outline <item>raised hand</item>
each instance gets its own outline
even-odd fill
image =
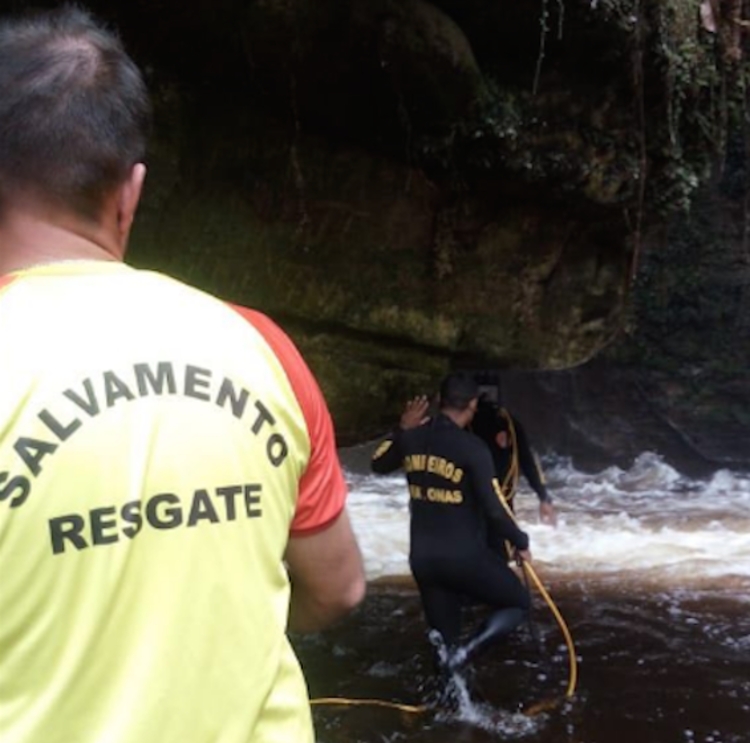
[[[429,398],[425,395],[420,395],[408,400],[403,411],[400,420],[400,428],[406,430],[417,427],[427,421],[430,418],[426,415],[429,407]]]

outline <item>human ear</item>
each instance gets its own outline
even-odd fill
[[[136,163],[132,168],[128,176],[119,189],[117,203],[117,227],[121,245],[124,246],[127,242],[140,198],[146,174],[146,166],[142,163]]]

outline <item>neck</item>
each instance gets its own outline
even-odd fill
[[[451,420],[462,429],[468,424],[467,411],[461,411],[450,408],[440,410],[440,412]]]
[[[37,211],[10,208],[3,215],[0,225],[0,275],[31,268],[43,264],[67,260],[122,260],[124,251],[102,226],[88,223],[71,216],[41,214]]]

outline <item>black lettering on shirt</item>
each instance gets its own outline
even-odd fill
[[[141,501],[130,501],[123,505],[121,511],[121,516],[122,520],[132,525],[122,527],[122,533],[127,537],[132,539],[141,529],[143,524],[143,518],[141,514]]]
[[[81,419],[75,418],[66,425],[60,423],[48,410],[44,409],[38,415],[39,418],[47,427],[60,441],[64,441],[81,426]]]
[[[237,419],[241,418],[244,413],[249,395],[248,391],[243,388],[237,391],[233,383],[229,379],[225,378],[220,387],[216,399],[216,404],[221,408],[228,399],[233,414]]]
[[[52,550],[54,554],[59,554],[65,552],[65,543],[68,539],[77,550],[85,549],[89,545],[81,534],[85,525],[85,521],[83,517],[77,514],[70,514],[64,516],[56,517],[49,520],[50,535],[52,546]]]
[[[138,391],[141,396],[147,396],[149,393],[149,389],[158,395],[164,394],[165,387],[168,394],[176,394],[176,386],[173,365],[169,362],[159,362],[156,367],[156,374],[148,364],[142,363],[138,363],[134,365],[134,370]]]
[[[246,484],[244,487],[244,500],[245,498],[246,511],[248,518],[256,518],[262,516],[262,510],[253,508],[256,505],[260,503],[260,495],[254,495],[254,493],[260,493],[262,487],[258,484]]]
[[[77,417],[77,410],[83,411],[90,418],[97,416],[104,410],[113,408],[123,401],[132,402],[148,396],[181,393],[188,397],[216,404],[220,409],[228,411],[237,419],[246,419],[251,434],[266,439],[257,442],[257,447],[265,447],[266,458],[273,467],[280,467],[289,455],[289,446],[273,412],[262,401],[257,400],[250,406],[251,393],[228,377],[222,376],[220,385],[213,369],[187,364],[183,367],[183,389],[178,388],[179,372],[171,361],[133,363],[127,375],[123,369],[102,371],[100,376],[83,378],[78,385],[63,390],[62,395],[78,409],[70,412],[67,403],[60,409],[51,405],[39,411],[36,416],[56,441],[21,436],[14,443],[15,452],[35,478],[42,472],[45,456],[57,452],[59,443],[67,441],[88,419],[84,416]],[[10,504],[14,508],[25,502],[30,495],[32,479],[18,477],[5,484],[0,479],[0,502],[13,498]],[[175,509],[160,511],[152,509],[149,513],[161,526],[155,528],[171,528],[182,523],[183,514],[176,515]],[[226,512],[236,514],[235,495],[221,494],[225,499]],[[210,514],[199,503],[196,520],[209,519]],[[148,512],[140,517],[149,519]],[[5,480],[10,476],[6,471]]]
[[[210,387],[211,371],[207,369],[203,369],[192,365],[187,365],[185,371],[185,376],[184,395],[206,401],[210,400],[210,395],[206,390]]]
[[[217,497],[222,497],[225,501],[226,517],[228,521],[232,521],[236,519],[236,506],[235,499],[242,491],[242,487],[238,485],[236,486],[226,486],[217,488],[216,493]]]
[[[54,452],[57,448],[57,444],[52,443],[32,438],[20,437],[13,446],[15,450],[27,466],[34,476],[38,476],[41,471],[41,461],[45,456]]]
[[[87,378],[82,383],[86,395],[85,399],[71,389],[65,390],[63,394],[70,400],[90,416],[93,417],[100,413],[100,407],[93,388],[91,380]]]
[[[180,507],[180,499],[175,495],[171,493],[161,493],[150,498],[146,505],[146,519],[151,526],[156,529],[169,529],[179,527],[182,523],[182,511]],[[174,507],[168,507],[159,511],[159,506],[164,503],[176,504]]]
[[[117,533],[105,533],[105,530],[117,529],[116,508],[113,506],[98,508],[90,510],[90,520],[92,544],[97,545],[108,544],[116,542],[120,539]]]
[[[135,396],[125,383],[112,371],[105,371],[103,375],[105,396],[107,407],[113,407],[116,401],[121,398],[128,400],[134,400]]]
[[[265,423],[274,424],[276,420],[266,406],[261,401],[256,401],[255,407],[258,412],[258,414],[251,428],[252,432],[257,435]]]
[[[201,521],[218,524],[236,521],[239,516],[237,502],[238,497],[244,501],[244,513],[248,519],[256,519],[263,516],[261,505],[262,483],[222,486],[212,491],[201,487],[193,492],[189,512],[185,521],[181,498],[173,493],[160,493],[151,497],[142,504],[140,500],[129,501],[120,507],[113,505],[91,509],[87,514],[68,514],[50,519],[48,523],[53,555],[64,553],[69,546],[78,551],[91,547],[119,543],[121,534],[131,540],[142,530],[145,523],[158,530],[168,530],[184,525],[188,527],[196,526]],[[213,496],[224,499],[226,518],[217,510]],[[83,536],[86,528],[90,529],[90,542]],[[7,473],[0,473],[0,483],[3,475],[7,478]]]
[[[269,438],[266,445],[268,459],[274,467],[279,467],[286,458],[288,454],[288,446],[283,436],[278,433],[274,433]]]
[[[218,523],[219,519],[215,509],[209,497],[208,492],[204,489],[200,489],[194,492],[192,504],[186,525],[189,527],[195,526],[199,520],[206,519],[213,523]]]
[[[23,504],[27,498],[31,490],[31,485],[28,479],[22,476],[15,476],[8,480],[8,472],[2,472],[0,475],[0,484],[6,483],[0,490],[0,502],[7,500],[14,492],[18,493],[11,499],[9,504],[10,508],[14,508]]]

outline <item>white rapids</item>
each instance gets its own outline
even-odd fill
[[[593,474],[576,471],[568,461],[551,457],[543,462],[548,487],[558,511],[558,527],[553,528],[539,523],[537,498],[522,479],[516,502],[519,525],[530,534],[533,559],[538,569],[562,577],[642,582],[686,586],[710,583],[738,586],[750,586],[750,475],[721,470],[705,481],[685,478],[652,453],[642,453],[628,470],[611,467]],[[408,502],[404,475],[378,476],[347,467],[344,452],[345,472],[350,487],[349,510],[363,554],[369,579],[408,575]]]

